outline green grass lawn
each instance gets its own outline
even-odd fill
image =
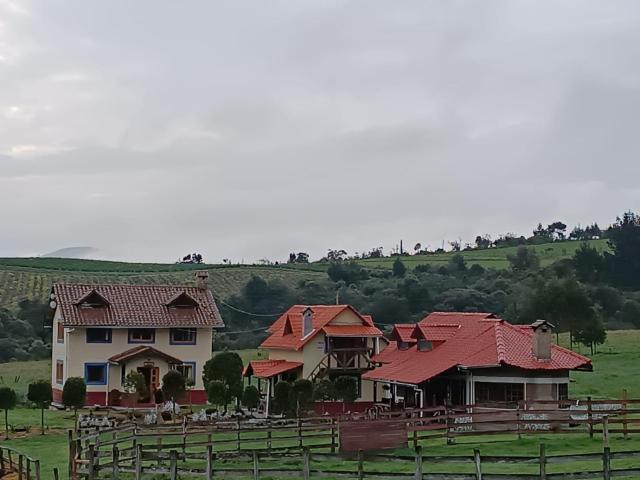
[[[504,269],[510,267],[506,256],[514,254],[518,247],[497,248],[459,252],[465,259],[468,266],[478,264],[486,268]],[[573,241],[567,241],[538,245],[527,246],[539,256],[542,266],[546,266],[560,259],[571,257],[583,242]],[[455,253],[448,252],[439,254],[402,256],[401,259],[407,268],[414,268],[419,265],[431,265],[436,267],[446,265]],[[396,257],[385,257],[381,258],[357,260],[361,265],[371,268],[380,268],[391,269]],[[608,249],[607,240],[589,240],[587,244],[601,251]]]

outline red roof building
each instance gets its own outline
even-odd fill
[[[214,299],[207,285],[208,271],[197,271],[194,285],[147,285],[55,283],[51,289],[50,302],[53,332],[52,353],[52,379],[54,401],[60,404],[63,385],[68,377],[83,377],[87,386],[86,405],[118,405],[118,399],[126,393],[126,376],[132,371],[142,374],[147,385],[147,393],[140,403],[152,403],[154,392],[160,388],[161,378],[170,370],[176,370],[194,383],[190,393],[192,403],[206,403],[206,394],[202,379],[202,368],[211,355],[213,329],[224,326]]]
[[[591,363],[588,358],[553,344],[550,324],[540,321],[529,327],[514,326],[490,313],[460,313],[434,312],[414,326],[410,335],[408,325],[397,325],[392,332],[393,341],[379,354],[372,359],[380,366],[362,375],[364,379],[391,384],[393,392],[406,403],[414,405],[442,404],[446,401],[456,404],[494,403],[558,399],[566,397],[570,370],[591,370]]]
[[[258,377],[260,388],[265,384],[266,398],[270,398],[274,386],[280,379],[293,380],[301,378],[316,380],[344,375],[354,376],[358,381],[360,401],[373,401],[373,382],[360,379],[363,373],[375,367],[371,357],[379,353],[386,342],[381,331],[375,326],[371,317],[362,314],[349,305],[293,305],[267,329],[270,335],[259,347],[268,351],[268,360],[251,361],[245,370],[244,375]]]

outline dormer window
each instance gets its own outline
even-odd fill
[[[101,308],[106,307],[110,304],[107,299],[95,290],[93,290],[77,301],[75,304],[81,308]]]
[[[289,317],[287,317],[285,323],[283,330],[283,336],[285,335],[289,335],[293,333],[293,331],[291,323]]]
[[[431,341],[424,339],[419,339],[417,345],[418,352],[419,351],[429,351],[433,349],[433,344]]]
[[[167,304],[168,307],[173,308],[195,308],[199,306],[199,303],[192,297],[185,292],[182,292],[176,296],[171,299]]]
[[[398,341],[397,346],[398,350],[408,350],[409,346],[409,343],[407,342],[402,341]]]
[[[306,308],[302,315],[302,338],[304,338],[312,332],[313,328],[313,310],[310,308]]]

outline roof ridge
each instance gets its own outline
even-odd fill
[[[503,321],[499,322],[495,322],[493,326],[495,332],[496,340],[496,347],[498,363],[505,363],[507,354],[506,351],[506,344],[502,330],[502,326],[505,325]]]

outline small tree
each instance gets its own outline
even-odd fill
[[[292,387],[291,383],[284,381],[280,381],[275,385],[274,389],[273,410],[275,414],[283,414],[285,415],[289,413],[289,400],[291,392]]]
[[[124,390],[128,393],[136,393],[136,398],[134,402],[135,404],[139,399],[147,396],[148,392],[146,381],[144,375],[139,372],[132,370],[126,376],[123,385]]]
[[[72,408],[74,411],[75,428],[77,429],[77,410],[85,405],[86,389],[86,385],[84,379],[80,377],[69,377],[66,381],[63,387],[62,402],[65,407]]]
[[[317,401],[326,401],[335,399],[334,384],[328,379],[323,379],[314,385],[313,395],[313,399]]]
[[[17,397],[16,392],[12,389],[8,387],[0,387],[0,409],[4,409],[5,419],[5,439],[9,440],[8,410],[15,408],[17,401]]]
[[[404,276],[406,272],[406,268],[402,261],[401,261],[399,257],[398,256],[394,262],[393,261],[392,270],[393,276],[398,277],[402,277]]]
[[[175,416],[175,399],[184,393],[186,389],[186,382],[184,376],[175,370],[170,370],[162,377],[162,389],[165,399],[170,398],[172,402],[172,411]]]
[[[39,380],[29,384],[27,396],[28,400],[34,403],[41,411],[41,434],[45,435],[44,416],[44,409],[50,405],[52,401],[52,390],[51,383],[46,380]]]
[[[248,385],[244,390],[242,398],[242,404],[250,410],[254,410],[258,407],[260,399],[260,395],[258,389],[252,385]]]
[[[335,379],[334,384],[335,394],[338,399],[342,400],[343,404],[343,411],[344,413],[346,403],[351,403],[355,401],[358,397],[357,386],[357,379],[352,376],[340,376]]]
[[[537,255],[534,250],[530,249],[525,246],[519,246],[517,249],[515,254],[508,254],[507,258],[513,270],[516,271],[537,270],[540,265],[539,257]]]
[[[228,399],[235,398],[239,401],[243,392],[242,377],[243,365],[242,360],[238,354],[234,352],[221,352],[206,362],[203,369],[203,381],[205,385],[214,380],[222,381],[227,387],[227,391]]]
[[[227,385],[223,382],[219,380],[212,380],[207,385],[207,394],[209,402],[213,405],[224,406],[224,412],[226,415],[228,400]]]
[[[298,416],[300,416],[302,412],[308,408],[313,399],[313,383],[307,379],[298,379],[292,385],[290,400],[291,400],[290,411],[294,412]]]

